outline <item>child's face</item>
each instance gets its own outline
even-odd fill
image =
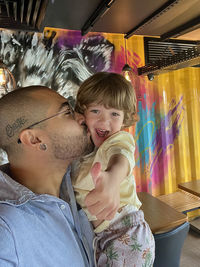
[[[96,104],[94,103],[89,106],[84,113],[87,125],[92,137],[92,139],[96,147],[98,147],[109,137],[115,133],[121,130],[121,129],[123,125],[124,115],[124,111],[113,108],[105,108],[104,105]]]

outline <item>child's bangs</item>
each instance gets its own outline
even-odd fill
[[[111,86],[108,86],[103,88],[99,88],[101,89],[96,91],[96,95],[95,97],[96,101],[94,101],[98,104],[102,104],[107,108],[113,108],[121,110],[125,109],[124,108],[124,101],[123,96],[118,94],[117,90]]]

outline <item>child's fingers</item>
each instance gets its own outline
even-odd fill
[[[97,181],[101,171],[101,163],[100,162],[96,162],[92,167],[90,171],[95,185],[96,185]]]
[[[105,208],[98,212],[95,211],[97,219],[102,220],[112,220],[114,217],[117,211],[117,209],[112,210],[109,208]]]

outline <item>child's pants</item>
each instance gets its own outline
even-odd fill
[[[148,267],[153,266],[155,255],[155,245],[154,238],[150,229],[149,226],[144,219],[143,211],[131,211],[129,206],[127,213],[125,208],[125,215],[122,211],[123,216],[119,216],[117,220],[113,221],[107,229],[100,233],[96,234],[95,244],[96,254],[96,263],[98,267]]]

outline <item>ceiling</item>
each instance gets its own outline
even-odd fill
[[[46,26],[74,30],[80,30],[83,36],[89,32],[96,32],[117,33],[124,34],[125,39],[134,35],[138,35],[160,37],[160,42],[167,41],[161,45],[163,51],[157,51],[156,60],[152,62],[146,62],[146,65],[138,69],[138,75],[159,74],[165,72],[191,66],[199,66],[200,62],[200,0],[101,0],[68,0],[62,1],[50,0],[47,8],[42,27]],[[165,58],[163,57],[167,50],[172,50],[172,46],[169,42],[171,38],[175,38],[196,41],[197,46],[184,50],[178,48],[176,53]],[[159,47],[154,44],[152,51]],[[159,52],[162,56],[162,60],[160,60]]]
[[[40,28],[45,15],[45,13],[49,0],[0,0],[0,28],[19,30],[38,31]]]
[[[74,30],[81,30],[83,35],[89,31],[96,32],[119,33],[125,34],[125,37],[128,38],[133,35],[137,35],[158,36],[164,39],[175,37],[184,38],[192,40],[200,40],[200,0],[83,0],[0,0],[0,28],[18,29],[34,31],[43,31],[44,26]]]
[[[172,55],[170,59],[166,59],[165,65],[159,63],[149,64],[140,71],[141,75],[145,75],[151,72],[158,74],[165,70],[169,71],[169,64],[171,69],[175,69],[187,66],[200,65],[200,0],[0,0],[0,28],[15,29],[30,31],[43,31],[45,27],[58,28],[72,30],[80,30],[83,35],[92,32],[118,33],[123,34],[127,39],[134,35],[140,35],[154,37],[160,37],[159,42],[167,42],[174,38],[177,39],[190,40],[195,42],[196,47],[183,51],[179,51],[177,55]],[[164,44],[168,50],[169,44]],[[163,56],[163,51],[160,52]]]
[[[63,1],[59,0],[51,0],[48,4],[42,27],[45,26],[60,28],[75,30],[81,30],[83,34],[87,33],[88,31],[97,32],[118,33],[122,33],[129,37],[133,35],[137,35],[160,36],[164,39],[178,36],[183,34],[200,28],[200,0],[173,0],[169,1],[165,0],[83,0],[67,0]],[[192,40],[200,40],[199,32],[195,31],[189,35]]]

